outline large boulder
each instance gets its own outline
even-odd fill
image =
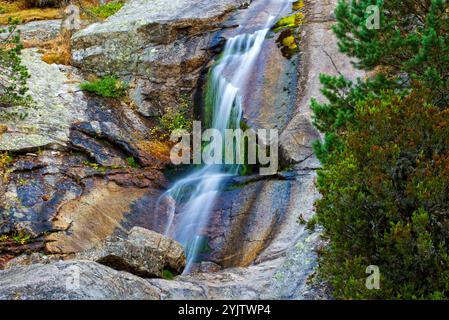
[[[182,273],[186,263],[183,247],[175,241],[155,232],[139,227],[135,227],[129,233],[127,239],[120,237],[110,237],[105,240],[90,250],[77,254],[77,258],[83,260],[92,260],[115,269],[126,271],[144,277],[150,277],[163,278],[163,271],[167,269],[176,274]]]
[[[94,24],[74,35],[72,49],[73,63],[87,72],[99,75],[112,74],[131,80],[133,88],[131,96],[142,115],[153,116],[160,114],[166,107],[175,107],[184,94],[191,94],[196,86],[202,70],[214,54],[210,50],[214,34],[221,26],[231,12],[249,1],[239,0],[129,0],[119,12],[104,22]]]
[[[88,261],[70,261],[51,264],[38,264],[27,266],[16,267],[0,272],[0,300],[119,300],[154,300],[159,299],[159,290],[151,285],[145,280],[128,273],[116,271],[100,264]]]

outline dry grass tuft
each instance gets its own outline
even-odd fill
[[[46,41],[32,40],[26,40],[23,42],[25,48],[36,48],[40,49],[39,52],[43,54],[42,59],[46,63],[50,64],[57,63],[55,64],[71,65],[71,48],[70,33],[60,34],[56,39]]]
[[[71,35],[68,33],[64,33],[54,40],[48,42],[49,48],[42,58],[43,61],[49,64],[54,64],[52,63],[67,65],[71,65],[71,40],[70,42]]]
[[[171,143],[167,142],[145,140],[141,140],[138,144],[138,148],[142,150],[160,160],[167,163],[170,162],[170,153],[172,145]]]
[[[30,21],[46,20],[61,19],[63,14],[61,8],[34,8],[30,6],[29,1],[25,0],[16,0],[12,1],[4,0],[0,0],[0,25],[6,25],[9,18],[17,18],[23,23],[32,22]],[[92,7],[98,5],[99,1],[97,0],[82,0],[81,4],[83,8],[87,8]]]

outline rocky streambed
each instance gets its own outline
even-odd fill
[[[231,186],[221,193],[211,215],[210,227],[205,235],[208,249],[196,271],[188,275],[180,275],[185,260],[178,244],[148,229],[158,231],[160,217],[155,216],[154,206],[158,198],[171,185],[164,174],[169,163],[167,146],[152,139],[149,132],[153,124],[152,118],[164,112],[167,106],[176,106],[184,95],[191,97],[198,117],[207,71],[226,40],[240,30],[241,20],[268,14],[272,1],[255,0],[251,3],[239,0],[211,1],[196,0],[154,1],[129,0],[123,9],[103,23],[91,25],[73,36],[73,67],[46,64],[40,60],[40,52],[31,48],[23,52],[23,59],[31,74],[28,87],[36,103],[25,119],[5,122],[6,130],[0,137],[0,150],[13,152],[13,160],[0,183],[0,234],[27,235],[30,239],[0,243],[0,262],[6,270],[0,272],[0,299],[312,299],[329,298],[326,286],[314,280],[317,261],[316,250],[323,245],[318,231],[311,233],[299,221],[306,221],[314,215],[314,202],[319,196],[315,186],[316,172],[320,165],[312,153],[311,143],[320,137],[312,125],[309,104],[311,97],[321,99],[319,73],[361,76],[338,50],[331,28],[335,0],[306,1],[299,53],[289,58],[283,57],[274,33],[265,41],[261,67],[254,79],[254,101],[245,105],[244,117],[251,126],[277,128],[281,131],[280,150],[284,171],[270,177],[250,176],[235,178]],[[112,72],[131,83],[130,104],[96,97],[80,91],[79,84],[89,74],[104,75]],[[34,28],[42,27],[24,27],[32,37]],[[284,14],[292,13],[288,5]]]

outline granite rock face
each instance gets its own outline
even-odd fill
[[[129,106],[122,102],[88,95],[79,89],[79,85],[84,79],[77,68],[53,64],[49,65],[41,60],[41,55],[37,50],[27,49],[22,52],[23,63],[28,67],[31,75],[28,83],[34,102],[31,107],[24,110],[28,116],[21,118],[1,118],[0,152],[11,152],[11,163],[0,169],[0,234],[21,233],[30,237],[25,244],[16,245],[12,239],[0,243],[0,250],[9,257],[28,251],[34,251],[46,246],[50,253],[62,254],[78,252],[90,248],[96,241],[100,241],[117,231],[128,230],[137,225],[147,228],[148,212],[141,203],[154,201],[165,187],[166,182],[160,170],[168,160],[154,153],[154,144],[149,135],[150,125]],[[20,111],[21,107],[15,107],[13,111]],[[87,214],[96,215],[92,220]]]
[[[143,116],[155,116],[160,114],[168,107],[176,107],[183,96],[192,94],[196,88],[201,72],[210,60],[212,53],[210,49],[215,31],[219,30],[229,14],[249,1],[239,0],[156,0],[152,1],[138,0],[129,0],[119,12],[104,22],[94,24],[74,35],[73,40],[73,63],[86,72],[102,75],[112,73],[130,81],[132,87],[131,96]]]
[[[143,279],[128,273],[116,271],[107,267],[94,262],[84,261],[68,261],[51,264],[36,264],[28,266],[15,267],[4,271],[0,271],[0,300],[119,300],[151,300],[160,299],[159,290]]]
[[[94,261],[117,270],[123,270],[144,277],[162,278],[164,270],[169,270],[175,274],[181,274],[186,263],[183,247],[175,241],[155,232],[139,227],[134,227],[129,233],[126,239],[119,237],[110,237],[100,243],[90,250],[76,254],[77,259]]]
[[[338,1],[334,0],[327,1],[316,1],[306,4],[307,9],[306,18],[307,22],[302,29],[302,64],[298,88],[297,109],[294,115],[279,136],[281,163],[286,164],[300,163],[307,160],[313,156],[312,143],[322,137],[312,124],[312,112],[310,107],[311,99],[317,99],[320,103],[327,100],[321,92],[320,74],[338,75],[342,73],[347,79],[355,80],[366,76],[365,72],[356,69],[349,58],[339,51],[336,38],[331,28],[335,21],[333,11]]]
[[[24,110],[19,109],[14,111],[26,113],[26,117],[22,119],[13,118],[2,121],[7,127],[7,131],[0,136],[0,150],[17,151],[31,151],[49,146],[59,148],[67,146],[70,126],[73,122],[86,120],[88,104],[84,95],[79,89],[79,84],[82,80],[75,69],[54,64],[49,65],[41,60],[41,55],[34,49],[22,51],[22,63],[27,67],[30,74],[28,81],[29,93],[33,100],[32,106]]]

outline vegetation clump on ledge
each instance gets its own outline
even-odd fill
[[[103,19],[105,19],[113,15],[119,11],[124,5],[126,1],[113,1],[108,3],[90,8],[89,11],[90,13],[98,18]]]
[[[126,92],[128,88],[128,85],[114,76],[108,76],[103,78],[89,82],[85,82],[80,85],[80,88],[84,91],[90,92],[102,97],[111,98],[120,98],[126,95]]]
[[[156,119],[156,124],[150,132],[151,136],[160,141],[168,141],[172,132],[176,130],[185,130],[190,133],[193,127],[193,123],[191,118],[189,114],[191,109],[191,104],[187,97],[182,97],[180,104],[177,108],[170,107],[165,110],[164,114]]]
[[[278,45],[279,45],[284,56],[291,58],[295,54],[299,52],[299,41],[300,43],[299,27],[303,25],[305,20],[304,9],[304,4],[303,0],[298,0],[292,4],[292,14],[277,21],[273,27],[273,31],[280,34],[277,40]]]

